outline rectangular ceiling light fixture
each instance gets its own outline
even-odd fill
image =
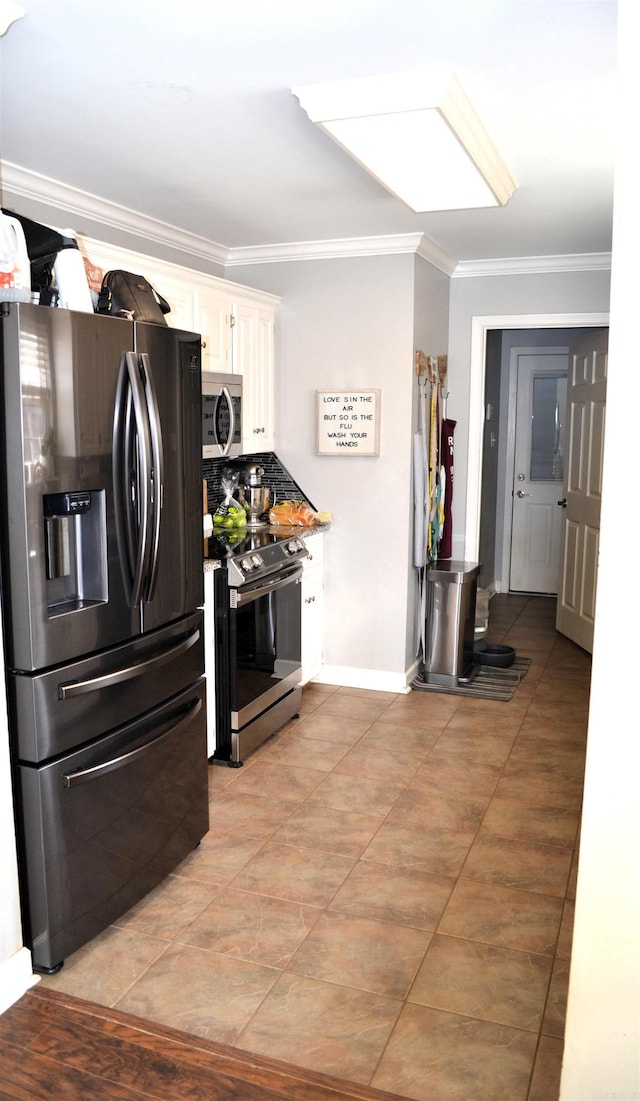
[[[439,68],[296,87],[292,91],[311,120],[315,122],[387,189],[417,212],[440,211],[506,205],[516,189],[515,183],[454,73],[448,69]]]

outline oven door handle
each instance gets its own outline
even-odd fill
[[[295,582],[299,583],[303,571],[301,565],[296,565],[285,572],[281,572],[273,577],[250,583],[239,588],[232,588],[230,594],[230,604],[233,609],[245,605]]]
[[[202,708],[202,701],[200,697],[196,702],[190,705],[188,711],[175,723],[171,727],[141,746],[124,754],[87,768],[83,768],[63,774],[63,787],[69,788],[78,784],[89,782],[105,774],[124,767],[131,762],[144,754],[160,742],[176,732],[188,721],[194,718]]]

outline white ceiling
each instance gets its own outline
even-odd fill
[[[5,175],[16,165],[232,249],[292,243],[421,233],[454,261],[607,253],[611,247],[616,0],[296,0],[18,0],[27,13],[0,40],[1,81],[0,149]],[[434,62],[452,65],[519,185],[506,208],[417,214],[387,192],[311,122],[289,89],[307,83],[398,71]]]

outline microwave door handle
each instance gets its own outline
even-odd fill
[[[144,390],[148,415],[149,432],[151,452],[151,464],[149,483],[151,520],[148,533],[149,543],[148,568],[146,582],[145,600],[151,601],[155,593],[158,573],[160,527],[164,490],[164,456],[161,423],[156,392],[150,360],[147,353],[142,353],[139,358],[142,371],[144,375]]]
[[[229,415],[229,431],[227,441],[222,447],[222,455],[226,457],[230,452],[233,442],[235,434],[235,412],[233,402],[229,391],[227,387],[223,385],[220,391],[219,402],[223,397],[227,404]]]

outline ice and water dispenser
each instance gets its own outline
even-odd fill
[[[89,491],[60,492],[43,495],[46,559],[47,603],[49,615],[58,615],[108,600],[107,540],[106,531],[106,495],[104,489]]]

